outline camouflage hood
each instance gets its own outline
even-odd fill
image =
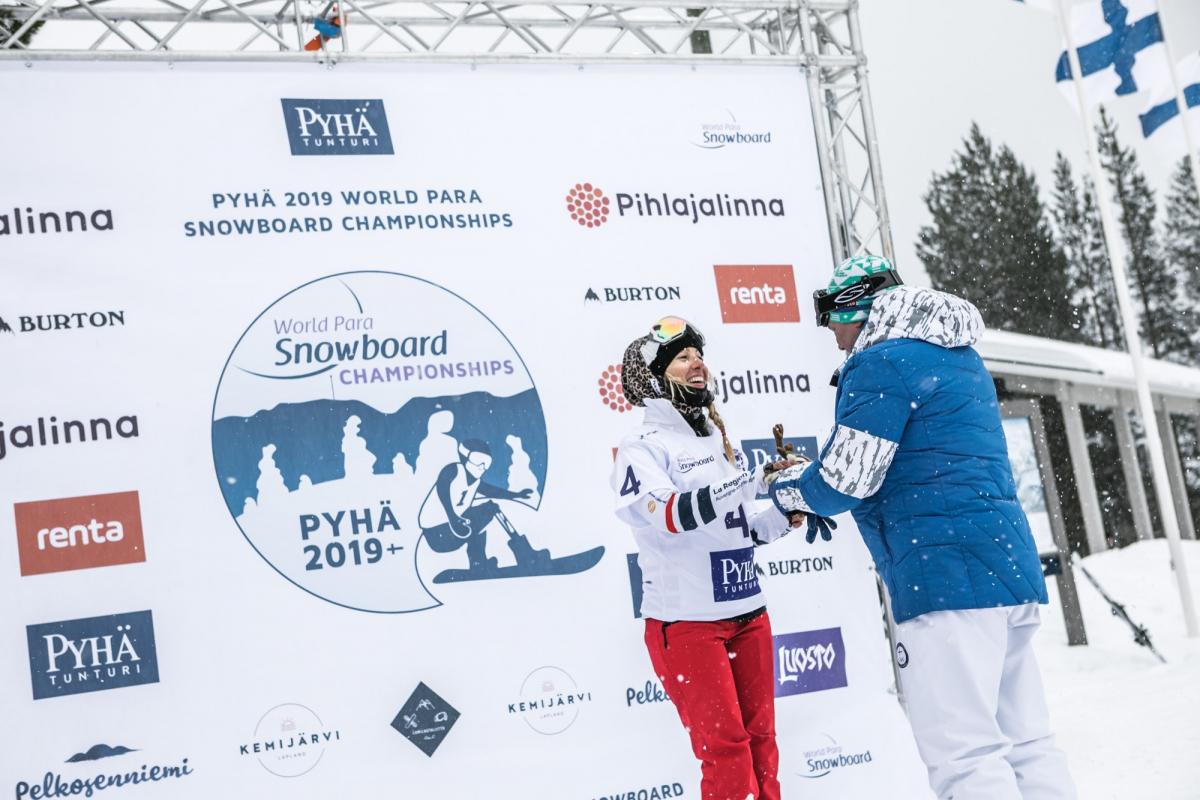
[[[875,344],[894,339],[916,339],[947,348],[969,346],[976,343],[984,331],[984,323],[978,310],[969,302],[956,296],[934,290],[909,286],[900,286],[876,297],[868,319],[850,354],[855,354]]]

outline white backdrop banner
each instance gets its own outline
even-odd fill
[[[797,68],[404,65],[274,66],[3,63],[0,79],[9,124],[0,128],[5,163],[0,192],[0,536],[4,609],[0,651],[5,735],[0,761],[4,790],[20,800],[67,797],[377,797],[698,799],[699,766],[643,650],[634,542],[613,516],[608,480],[613,448],[638,417],[619,392],[622,348],[664,313],[682,314],[706,331],[720,406],[735,439],[757,463],[769,458],[776,421],[801,450],[813,452],[833,421],[829,376],[840,360],[831,337],[814,326],[807,298],[832,265],[805,79]],[[831,543],[795,535],[757,552],[776,637],[777,709],[785,797],[925,797],[925,778],[895,696],[871,564],[848,518]],[[483,472],[482,488],[466,486],[464,468]]]

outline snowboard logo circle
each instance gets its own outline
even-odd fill
[[[896,662],[899,668],[906,668],[909,662],[909,656],[906,648],[903,643],[897,643],[895,648],[896,656]]]
[[[511,341],[478,307],[441,286],[414,276],[380,271],[333,274],[292,289],[265,309],[238,340],[223,370],[214,399],[212,441],[217,476],[226,505],[248,542],[274,569],[297,586],[331,603],[363,611],[403,614],[442,605],[420,572],[431,571],[433,584],[576,573],[594,566],[603,554],[602,546],[564,556],[538,520],[548,455],[545,419],[533,379]]]

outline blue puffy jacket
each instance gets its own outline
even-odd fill
[[[802,471],[792,468],[771,486],[772,498],[783,511],[803,510],[828,517],[850,510],[890,593],[895,620],[901,622],[930,611],[984,608],[1047,601],[1046,589],[1032,534],[1016,495],[994,384],[973,344],[984,329],[979,313],[969,302],[940,292],[905,286],[877,296],[861,335],[841,371],[836,403],[836,426],[818,459]]]

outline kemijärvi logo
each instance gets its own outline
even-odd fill
[[[290,147],[292,155],[393,155],[393,147],[383,100],[377,99],[285,99],[281,100]]]
[[[441,606],[422,576],[432,575],[432,584],[570,574],[591,568],[602,558],[604,547],[585,548],[574,526],[549,527],[538,515],[546,479],[547,439],[543,410],[531,376],[510,341],[478,308],[446,289],[423,279],[389,272],[349,272],[315,280],[284,295],[261,313],[238,341],[223,372],[215,399],[212,434],[215,466],[226,505],[251,546],[282,575],[301,588],[332,603],[364,611],[401,614]]]

